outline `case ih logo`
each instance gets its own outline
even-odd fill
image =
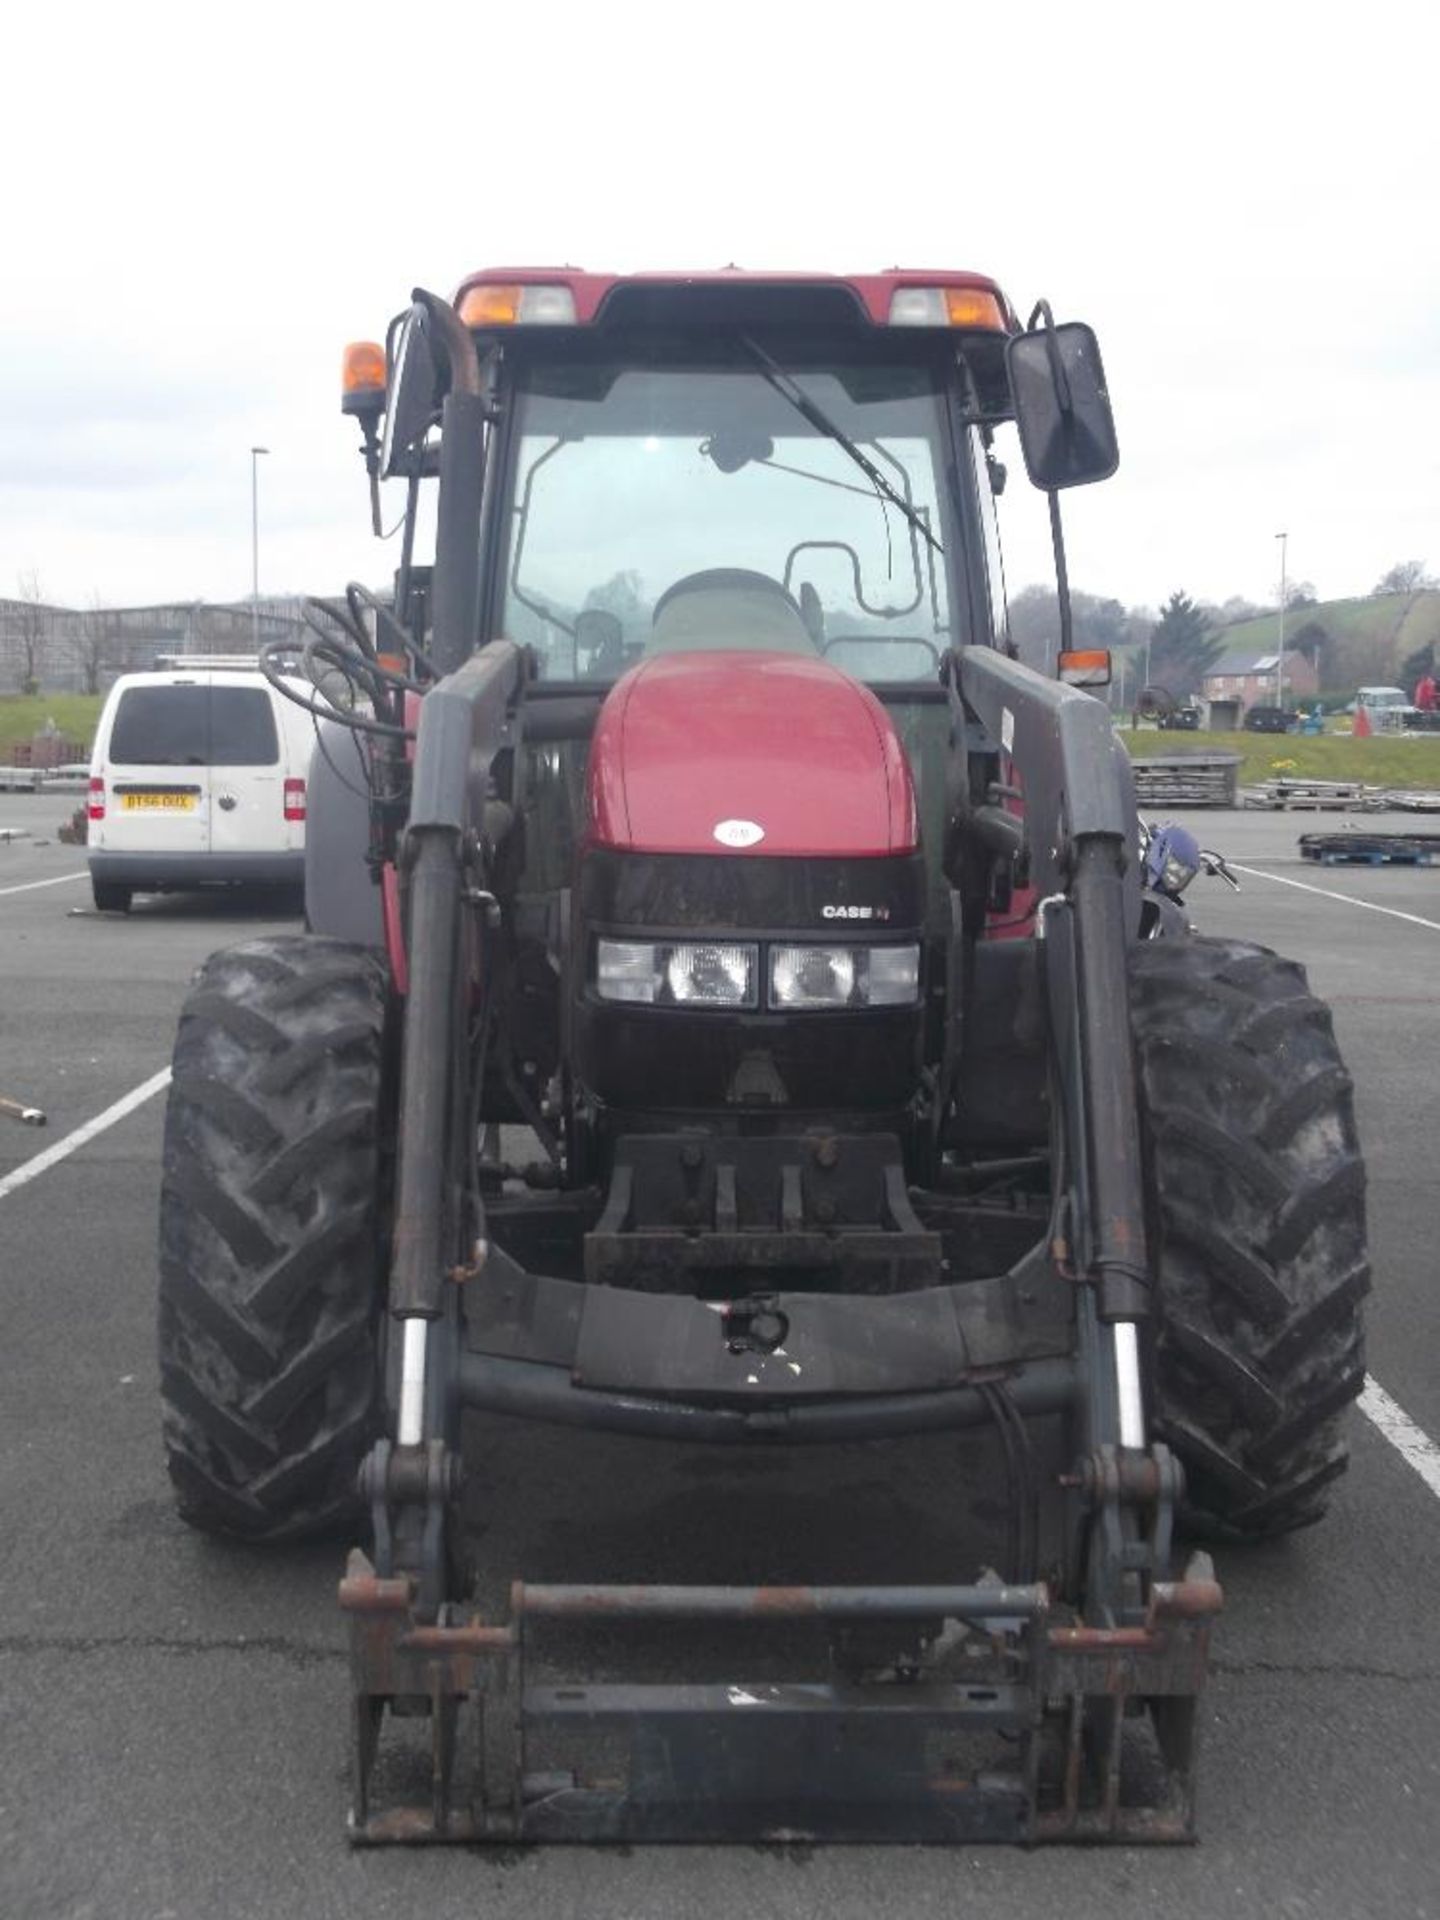
[[[890,917],[890,909],[885,906],[853,905],[827,905],[821,907],[822,917],[828,920],[875,921],[887,921]]]
[[[756,844],[764,838],[764,829],[755,822],[737,819],[728,819],[717,824],[713,830],[713,838],[723,845],[739,848],[747,848]]]

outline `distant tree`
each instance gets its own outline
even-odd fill
[[[1225,650],[1224,636],[1214,630],[1213,617],[1192,601],[1182,590],[1173,593],[1151,630],[1149,638],[1149,683],[1163,687],[1180,698],[1197,690],[1206,673]]]
[[[1071,595],[1073,644],[1079,649],[1119,649],[1143,645],[1153,616],[1130,609],[1117,600],[1075,590]],[[1036,585],[1020,591],[1010,604],[1010,633],[1022,659],[1044,671],[1052,671],[1060,634],[1058,600],[1055,590]]]
[[[1267,609],[1240,596],[1236,595],[1228,597],[1218,610],[1219,623],[1226,626],[1239,624],[1263,616]]]
[[[1022,660],[1042,670],[1052,661],[1058,644],[1058,601],[1054,590],[1040,585],[1031,585],[1015,594],[1010,600],[1008,609],[1010,637]]]
[[[1437,589],[1440,584],[1421,560],[1409,560],[1394,564],[1371,589],[1372,596],[1377,596]]]
[[[1286,651],[1302,654],[1316,670],[1319,681],[1322,685],[1325,679],[1324,665],[1331,646],[1331,638],[1325,626],[1319,619],[1307,619],[1293,634],[1287,634]]]
[[[585,609],[599,609],[615,614],[628,634],[650,619],[650,607],[643,597],[643,581],[639,571],[622,570],[598,587],[591,589],[584,602]]]
[[[99,593],[92,595],[89,604],[76,621],[72,645],[75,660],[80,668],[85,692],[92,695],[99,693],[102,669],[111,664],[115,646],[115,617],[104,608]]]
[[[1318,604],[1314,583],[1307,580],[1286,581],[1284,603],[1287,610],[1312,606]]]
[[[20,652],[22,694],[33,695],[40,691],[44,658],[52,626],[50,610],[46,605],[38,573],[32,569],[21,574],[18,579],[15,626]]]
[[[1436,666],[1436,650],[1434,641],[1428,641],[1405,657],[1398,670],[1401,685],[1409,691],[1425,674],[1434,674]]]

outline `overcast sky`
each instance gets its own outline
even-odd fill
[[[1066,498],[1074,586],[1152,605],[1179,587],[1200,598],[1274,597],[1282,528],[1291,571],[1325,598],[1366,592],[1394,561],[1420,557],[1440,572],[1440,29],[1419,0],[1331,11],[1311,5],[930,4],[631,4],[502,7],[93,5],[81,1],[9,21],[0,137],[0,597],[32,573],[55,602],[233,599],[250,591],[250,445],[272,449],[260,466],[261,591],[330,590],[348,577],[385,581],[395,559],[371,539],[356,432],[338,413],[338,355],[346,339],[378,336],[416,282],[449,292],[467,270],[493,263],[568,261],[595,268],[956,266],[994,273],[1023,314],[1040,294],[1099,332],[1120,431],[1121,473]],[[1034,572],[1025,546],[1011,584]]]

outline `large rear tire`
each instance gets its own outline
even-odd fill
[[[1325,1511],[1328,1487],[1347,1465],[1344,1416],[1365,1381],[1361,1302],[1369,1287],[1363,1167],[1354,1124],[1351,1082],[1336,1047],[1329,1010],[1311,995],[1303,968],[1248,942],[1194,937],[1139,944],[1132,962],[1132,1009],[1141,1095],[1149,1213],[1159,1273],[1154,1355],[1155,1427],[1186,1467],[1188,1519],[1197,1531],[1263,1538],[1311,1523]]]
[[[181,1517],[205,1532],[264,1542],[329,1533],[357,1511],[356,1472],[378,1428],[382,1197],[380,1124],[384,1090],[385,974],[371,951],[333,940],[292,936],[257,939],[211,956],[181,1011],[166,1124],[160,1222],[159,1338],[165,1448]]]

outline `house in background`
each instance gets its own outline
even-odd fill
[[[1252,648],[1237,649],[1220,657],[1205,675],[1201,684],[1204,697],[1210,701],[1236,701],[1242,713],[1255,705],[1277,705],[1277,675],[1278,657],[1275,652],[1261,653]],[[1286,651],[1284,665],[1284,704],[1289,707],[1297,700],[1312,698],[1319,692],[1317,669],[1303,653]]]

